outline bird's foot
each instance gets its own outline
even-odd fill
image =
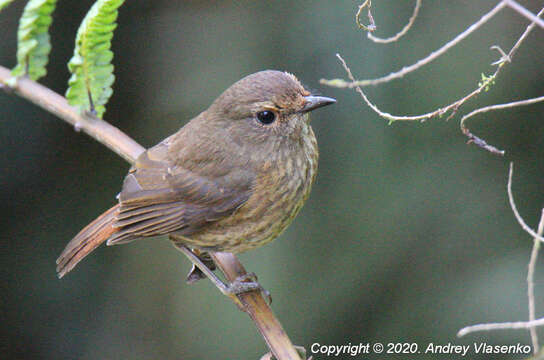
[[[228,296],[236,296],[240,294],[257,290],[260,290],[265,298],[267,299],[269,304],[273,303],[272,302],[272,298],[270,292],[265,289],[258,283],[256,273],[248,273],[238,277],[232,282],[227,286]]]
[[[186,281],[189,284],[193,284],[199,280],[207,278],[206,274],[197,266],[193,263],[192,267],[190,271],[187,276]],[[200,253],[198,250],[194,249],[192,251],[195,256],[199,258],[204,265],[212,272],[217,268],[214,262],[209,253],[205,252]]]
[[[236,303],[240,310],[245,311],[245,306],[238,297],[238,295],[256,290],[260,290],[270,303],[272,302],[272,298],[269,292],[262,287],[257,281],[257,276],[253,273],[246,274],[238,277],[231,284],[226,284],[212,271],[215,269],[215,265],[210,257],[210,260],[213,264],[210,269],[205,262],[207,262],[206,258],[202,259],[198,251],[189,249],[188,247],[180,243],[174,242],[174,246],[188,257],[198,270],[191,269],[187,279],[188,282],[192,283],[203,277],[207,277],[222,293],[232,299]]]

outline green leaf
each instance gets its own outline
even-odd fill
[[[113,32],[116,27],[116,21],[118,13],[117,9],[123,4],[124,0],[97,0],[82,21],[77,33],[74,54],[68,65],[69,70],[72,75],[69,81],[69,86],[66,93],[66,97],[71,105],[78,107],[81,111],[94,110],[100,119],[105,111],[105,106],[113,91],[111,87],[114,82],[113,68],[112,62],[113,54],[110,50]]]
[[[10,3],[14,1],[12,0],[0,0],[0,11],[5,7],[10,4]]]
[[[36,80],[45,75],[48,56],[51,49],[50,40],[48,29],[52,22],[51,14],[54,10],[56,5],[56,0],[30,0],[25,7],[19,23],[18,34],[17,65],[12,71],[12,76],[17,76],[28,75],[31,79]]]

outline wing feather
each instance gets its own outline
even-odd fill
[[[153,236],[177,232],[183,235],[188,235],[201,230],[208,224],[231,214],[250,197],[254,178],[251,173],[242,168],[223,168],[218,175],[197,168],[187,169],[181,165],[174,165],[169,161],[163,148],[158,152],[153,153],[153,149],[141,155],[125,179],[122,190],[119,196],[120,205],[114,226],[120,229],[108,241],[108,245],[126,243],[140,237]],[[166,159],[157,158],[157,153]],[[158,147],[165,147],[161,142]]]

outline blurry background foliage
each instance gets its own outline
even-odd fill
[[[311,89],[339,100],[337,104],[314,113],[312,123],[320,143],[320,172],[308,203],[286,233],[271,244],[241,256],[242,261],[274,296],[273,307],[294,343],[301,345],[401,341],[469,344],[476,340],[497,344],[529,343],[528,331],[504,331],[454,338],[459,327],[478,322],[522,320],[527,318],[526,271],[532,241],[516,222],[507,203],[506,187],[508,160],[516,162],[513,189],[521,215],[535,228],[544,200],[544,142],[543,104],[487,114],[470,120],[470,130],[507,152],[505,159],[466,144],[456,119],[389,124],[367,108],[355,92],[319,86],[319,78],[346,77],[334,54],[340,52],[358,78],[374,78],[413,63],[458,34],[496,4],[496,0],[424,2],[413,28],[398,44],[373,45],[353,22],[357,2],[324,1],[128,1],[120,10],[119,24],[113,42],[116,83],[105,118],[147,147],[163,139],[207,107],[226,87],[245,75],[267,68],[292,71]],[[9,359],[256,359],[268,350],[250,320],[206,280],[190,287],[183,282],[190,265],[163,237],[122,246],[98,249],[62,281],[55,278],[55,259],[64,246],[81,228],[114,203],[128,164],[103,146],[22,99],[2,94],[0,98],[1,186],[2,342],[0,352]],[[404,78],[382,86],[366,88],[370,98],[384,110],[396,114],[418,114],[448,103],[476,87],[482,72],[489,74],[497,53],[488,49],[495,44],[509,50],[529,22],[510,10],[503,10],[496,18],[440,59]],[[461,109],[465,111],[481,106],[539,96],[544,93],[544,35],[536,28],[490,90]],[[51,62],[42,83],[63,94],[69,77],[66,64],[72,54],[75,32],[92,1],[60,2],[53,17]],[[402,28],[412,12],[413,1],[374,1],[373,14],[379,28],[375,35],[390,36]],[[0,65],[15,65],[17,20],[25,3],[17,0],[0,14]],[[537,317],[544,312],[544,267],[538,264],[536,278]],[[541,1],[519,1],[536,13]]]

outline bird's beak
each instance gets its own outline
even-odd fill
[[[332,98],[320,96],[313,96],[309,95],[311,96],[306,96],[303,98],[307,101],[306,102],[304,106],[300,112],[305,113],[316,109],[325,106],[336,103],[336,100]]]

